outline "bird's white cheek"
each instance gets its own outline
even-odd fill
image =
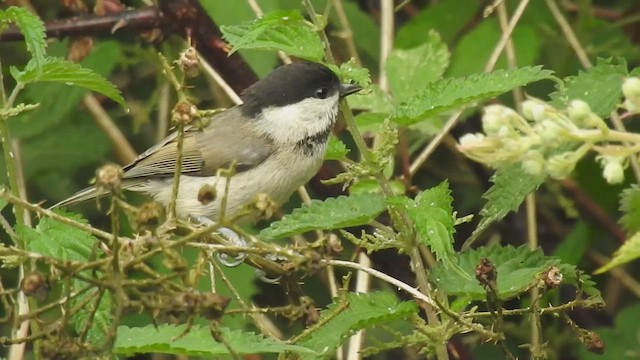
[[[309,98],[295,104],[279,107],[271,107],[262,111],[262,115],[263,120],[258,123],[259,131],[269,135],[274,140],[280,142],[296,142],[308,136],[326,131],[327,128],[334,124],[338,109],[338,103],[339,99],[337,94],[324,99]]]

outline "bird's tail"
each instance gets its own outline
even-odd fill
[[[80,191],[68,198],[59,202],[56,204],[50,207],[50,209],[69,206],[95,198],[103,196],[106,192],[99,192],[95,186],[91,186]]]

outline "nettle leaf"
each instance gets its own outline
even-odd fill
[[[628,233],[635,233],[640,231],[640,186],[632,183],[631,188],[626,189],[621,193],[620,200],[620,210],[625,214],[621,217],[620,222]]]
[[[93,246],[97,240],[91,234],[68,225],[46,217],[41,219],[37,226],[33,228],[19,224],[16,225],[16,233],[25,245],[28,250],[61,260],[67,260],[84,262],[88,260],[91,254]],[[61,210],[56,210],[57,213],[81,223],[88,224],[86,220],[79,215],[65,212]]]
[[[57,82],[82,87],[102,94],[119,103],[121,106],[126,107],[125,101],[117,88],[105,78],[91,70],[64,59],[52,57],[47,57],[42,67],[42,72],[38,74],[35,61],[31,60],[26,66],[24,71],[20,71],[13,67],[9,70],[17,82],[24,84],[47,81],[52,82]]]
[[[534,176],[525,172],[518,162],[498,169],[491,179],[494,184],[482,197],[488,200],[479,213],[483,218],[473,233],[470,241],[475,238],[491,224],[496,221],[500,220],[510,212],[518,209],[528,194],[537,189],[545,180],[545,176]]]
[[[232,45],[232,49],[229,55],[240,49],[280,50],[290,55],[309,60],[320,62],[324,56],[324,46],[312,24],[305,20],[299,11],[287,11],[283,10],[269,13],[258,19],[238,25],[230,26],[220,26],[224,39]]]
[[[330,136],[327,148],[325,155],[325,160],[343,160],[350,151],[342,141],[334,136]]]
[[[550,95],[554,106],[560,108],[566,107],[569,101],[578,99],[587,102],[594,113],[602,117],[608,117],[610,113],[616,109],[622,96],[622,92],[621,87],[625,77],[628,76],[627,64],[623,59],[609,60],[598,59],[597,65],[585,71],[581,71],[578,75],[566,78],[562,87]]]
[[[418,311],[415,302],[399,302],[394,294],[386,292],[375,292],[366,294],[348,293],[345,300],[338,300],[321,312],[320,322],[324,325],[301,340],[298,344],[322,354],[330,353],[346,339],[359,330],[385,324],[414,315]],[[342,312],[337,308],[343,307]]]
[[[422,45],[409,49],[396,49],[391,52],[386,60],[385,67],[389,80],[390,88],[397,102],[409,99],[418,89],[422,89],[425,85],[441,78],[449,63],[450,54],[446,45],[442,41],[438,33],[432,30],[428,33],[426,41]]]
[[[402,125],[410,125],[437,114],[457,108],[470,103],[495,97],[516,88],[536,81],[553,78],[552,71],[543,69],[539,66],[503,70],[499,70],[489,73],[474,74],[463,78],[447,78],[427,84],[425,88],[418,91],[416,95],[399,106],[392,115],[393,120]]]
[[[331,70],[335,72],[342,81],[347,83],[354,82],[364,87],[368,87],[371,83],[371,77],[368,69],[361,67],[357,66],[354,60],[350,59],[349,61],[342,63],[339,67],[333,64],[326,64]]]
[[[90,258],[94,244],[97,240],[90,234],[74,227],[49,218],[42,218],[36,228],[31,228],[20,224],[16,225],[16,232],[28,250],[61,260],[67,260],[81,262],[87,262]],[[107,293],[100,300],[94,313],[95,300],[76,313],[71,316],[78,332],[83,330],[90,314],[94,314],[88,334],[88,340],[95,344],[101,343],[110,327],[111,321],[111,304]],[[57,213],[81,223],[88,224],[86,220],[77,214],[73,214],[60,210],[56,210]],[[86,298],[95,294],[96,288],[73,298],[71,305],[82,303]],[[73,285],[76,291],[86,287],[88,283],[78,280],[74,280]],[[85,271],[84,276],[92,276],[91,271]]]
[[[482,300],[486,298],[486,291],[475,278],[475,269],[482,258],[488,258],[495,265],[497,272],[497,283],[498,295],[501,299],[506,300],[518,296],[538,283],[538,275],[551,266],[557,266],[562,273],[565,282],[582,287],[586,293],[596,295],[597,291],[587,275],[579,274],[573,265],[562,264],[558,258],[545,256],[540,248],[533,251],[529,249],[526,244],[516,248],[509,246],[497,246],[483,247],[456,254],[458,264],[472,279],[465,278],[458,273],[451,271],[439,263],[434,268],[430,277],[437,287],[452,295],[461,295],[468,296],[475,300]]]
[[[261,231],[259,236],[264,239],[281,238],[313,230],[329,230],[366,224],[386,209],[385,199],[380,195],[374,194],[359,194],[350,196],[340,196],[336,198],[329,198],[324,201],[314,200],[310,204],[294,210],[291,214],[286,215],[279,221],[271,223],[270,227]]]
[[[613,257],[609,263],[596,270],[594,273],[599,274],[607,271],[615,267],[626,263],[636,259],[640,258],[640,231],[626,240],[624,244],[615,252]]]
[[[443,261],[448,268],[454,264],[454,257],[455,253],[453,247],[454,222],[451,192],[447,180],[437,186],[424,191],[420,193],[413,199],[405,197],[398,198],[413,221],[423,243],[431,248],[438,260]]]
[[[24,37],[27,49],[31,55],[34,69],[36,74],[40,74],[44,65],[46,52],[45,33],[45,26],[38,16],[33,14],[25,7],[10,6],[5,12],[5,19],[16,24],[20,30]]]
[[[207,357],[212,356],[228,355],[229,351],[224,344],[213,339],[209,328],[195,325],[184,335],[180,337],[185,331],[185,325],[174,325],[164,324],[157,326],[150,325],[143,327],[137,327],[133,328],[125,326],[118,327],[118,335],[114,347],[114,352],[120,355],[133,355],[139,353],[158,353]],[[281,353],[288,351],[303,354],[313,354],[314,352],[302,346],[292,345],[272,339],[268,339],[254,333],[237,330],[231,330],[227,328],[220,328],[221,335],[230,348],[237,354],[243,355],[265,353]]]

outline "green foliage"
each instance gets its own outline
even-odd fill
[[[422,44],[416,47],[409,49],[395,49],[389,55],[385,64],[387,74],[391,90],[397,102],[399,102],[409,99],[417,90],[422,88],[427,84],[440,79],[444,73],[449,63],[449,59],[450,55],[446,45],[442,41],[438,33],[434,31],[428,33],[427,40]]]
[[[640,332],[640,324],[637,319],[640,319],[640,305],[636,303],[625,308],[618,313],[615,319],[613,327],[600,327],[592,330],[598,334],[605,345],[604,359],[637,359],[640,352],[640,339],[638,335]],[[580,359],[585,360],[599,360],[603,359],[603,355],[588,352],[585,347],[581,347],[580,352]]]
[[[150,326],[133,328],[125,326],[118,327],[118,336],[113,350],[119,355],[130,356],[139,353],[162,353],[169,354],[208,357],[226,355],[230,353],[223,343],[213,340],[211,329],[195,325],[185,334],[186,325],[164,325],[156,326]],[[292,345],[272,339],[268,339],[254,333],[224,328],[219,328],[220,335],[228,346],[237,354],[243,355],[267,353],[274,353],[293,352],[301,354],[312,355],[312,351],[301,346]]]
[[[353,60],[349,61],[341,64],[339,67],[332,64],[326,64],[329,68],[335,72],[343,82],[349,83],[350,82],[354,82],[361,85],[361,86],[366,87],[371,84],[371,79],[370,74],[368,69],[360,67],[358,67]]]
[[[392,114],[393,120],[402,125],[408,125],[418,122],[427,117],[457,108],[470,103],[494,97],[518,87],[540,80],[552,78],[552,71],[544,70],[540,66],[503,70],[497,70],[490,73],[474,74],[464,78],[448,78],[433,82],[418,92],[416,96],[402,104]]]
[[[636,184],[632,184],[630,188],[624,190],[620,196],[620,209],[623,213],[620,222],[628,233],[633,233],[640,232],[640,186]]]
[[[345,144],[339,139],[334,136],[330,136],[328,145],[327,150],[325,156],[325,160],[343,160],[349,152]]]
[[[559,88],[556,92],[550,94],[554,105],[558,107],[566,107],[569,101],[578,99],[586,102],[594,113],[602,117],[607,117],[611,112],[615,110],[620,101],[622,95],[621,86],[624,79],[628,74],[626,62],[622,59],[609,60],[599,59],[596,66],[585,71],[580,71],[578,75],[569,77],[564,80],[564,86]]]
[[[601,267],[595,271],[596,275],[607,271],[615,267],[639,258],[640,258],[640,231],[626,240],[622,246],[616,251],[611,261],[607,264]]]
[[[45,62],[46,49],[45,36],[45,29],[44,25],[40,19],[26,8],[22,7],[11,6],[3,12],[0,9],[0,32],[2,32],[2,22],[8,22],[15,23],[19,28],[25,39],[26,46],[32,57],[33,66],[35,70],[36,75],[40,75]]]
[[[399,198],[402,204],[413,221],[423,244],[428,245],[435,254],[438,260],[442,261],[447,268],[455,265],[454,257],[455,253],[453,246],[454,220],[451,192],[449,189],[448,182],[444,181],[439,185],[419,193],[413,200],[405,197]]]
[[[324,47],[317,34],[312,24],[306,21],[298,11],[287,11],[283,10],[267,14],[258,19],[238,25],[220,27],[225,39],[231,44],[233,48],[230,54],[238,50],[243,49],[281,50],[290,55],[313,61],[320,62],[324,56]]]
[[[481,210],[479,214],[483,217],[472,236],[474,238],[487,228],[491,224],[496,221],[501,219],[510,212],[518,209],[528,194],[538,188],[544,181],[544,176],[533,176],[525,172],[520,164],[514,164],[498,169],[491,179],[494,184],[483,196],[488,201]]]
[[[335,348],[341,344],[344,340],[359,330],[391,322],[399,319],[403,319],[415,314],[417,310],[416,304],[412,302],[399,302],[395,294],[384,292],[376,292],[363,294],[348,293],[344,299],[340,298],[326,309],[321,312],[321,317],[319,321],[323,326],[317,329],[302,339],[297,343],[318,353],[327,356],[334,352]]]
[[[580,285],[586,293],[595,295],[597,292],[587,276],[580,274],[580,280],[576,276],[575,267],[560,262],[557,258],[545,256],[540,248],[533,251],[529,250],[526,244],[516,248],[509,246],[493,246],[474,249],[458,254],[458,265],[471,277],[465,278],[458,273],[451,271],[441,264],[437,264],[430,275],[431,280],[435,283],[437,287],[452,295],[468,296],[475,300],[482,300],[486,298],[486,292],[475,277],[475,270],[482,258],[488,258],[495,265],[497,274],[497,288],[498,296],[504,300],[519,296],[539,282],[539,275],[551,266],[557,266],[563,274],[564,281],[576,285],[580,282]]]
[[[34,82],[45,81],[58,82],[85,88],[98,92],[106,96],[120,104],[121,106],[126,107],[124,99],[117,88],[107,80],[98,74],[89,69],[84,68],[77,64],[60,58],[49,57],[45,59],[41,73],[38,73],[37,63],[33,59],[28,63],[23,71],[19,71],[16,67],[11,67],[11,74],[17,82],[25,85]]]
[[[350,196],[340,196],[336,198],[329,198],[324,201],[314,200],[310,204],[294,210],[291,214],[286,215],[279,221],[271,223],[270,227],[261,231],[259,236],[264,239],[281,238],[313,230],[329,230],[366,224],[386,209],[384,197],[374,194],[358,194]]]

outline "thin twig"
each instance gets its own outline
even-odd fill
[[[506,45],[511,38],[512,33],[521,17],[525,9],[529,2],[529,0],[521,0],[519,4],[509,22],[507,28],[503,32],[501,37],[499,41],[486,64],[484,69],[486,73],[490,71],[495,67],[500,55],[504,49]]]

